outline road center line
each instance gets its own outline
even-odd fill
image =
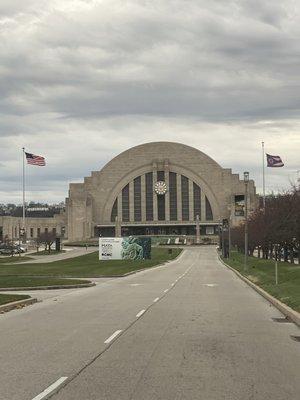
[[[166,289],[165,288],[164,293],[167,293],[169,290],[170,289]]]
[[[118,330],[114,332],[109,338],[104,341],[105,344],[108,344],[109,343],[117,336],[122,332],[122,330]]]
[[[160,299],[159,298],[158,296],[157,298],[155,298],[153,302],[155,303],[156,302]]]
[[[47,388],[41,393],[32,399],[33,400],[41,400],[45,398],[45,397],[51,393],[61,385],[69,377],[61,377],[55,382]]]
[[[146,310],[144,309],[140,311],[136,316],[138,319],[142,314],[143,316],[143,312],[144,314]]]

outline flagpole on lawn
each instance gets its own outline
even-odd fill
[[[23,179],[22,183],[23,195],[23,209],[22,222],[23,244],[26,240],[26,231],[25,208],[25,149],[24,147],[22,148],[23,154]]]
[[[264,143],[262,140],[262,161],[263,177],[263,208],[265,211],[265,156]]]

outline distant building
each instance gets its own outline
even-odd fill
[[[109,162],[101,171],[92,172],[91,176],[84,178],[84,183],[70,183],[69,196],[66,200],[66,210],[50,218],[27,218],[27,237],[34,237],[46,229],[56,229],[57,234],[61,234],[62,228],[69,241],[82,240],[100,236],[114,236],[116,232],[125,235],[195,235],[197,214],[200,218],[200,235],[215,235],[221,219],[231,217],[232,224],[236,225],[243,220],[244,198],[245,186],[238,174],[233,174],[231,169],[224,169],[207,155],[196,149],[183,144],[167,142],[155,142],[136,146],[122,153]],[[0,231],[2,225],[2,235],[14,236],[20,220],[13,217],[0,217]],[[251,179],[248,186],[249,194],[249,210],[257,207],[257,198],[254,183]],[[6,219],[10,218],[9,224]]]

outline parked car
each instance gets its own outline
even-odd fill
[[[13,254],[24,253],[26,252],[26,248],[23,246],[18,245],[20,244],[14,244],[14,245],[2,243],[1,245],[0,243],[0,254],[5,255],[9,255]]]
[[[13,247],[9,246],[4,246],[6,247],[1,247],[0,250],[0,254],[3,255],[9,255],[18,253],[17,249]]]
[[[13,247],[17,250],[18,254],[20,251],[20,253],[24,253],[28,250],[24,247],[19,245]]]

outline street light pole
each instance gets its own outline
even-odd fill
[[[231,252],[231,222],[232,214],[231,216],[232,211],[232,207],[230,206],[229,205],[228,210],[230,214],[229,213],[228,226],[228,258],[230,258]]]
[[[249,172],[244,172],[245,193],[245,231],[244,246],[245,244],[244,253],[244,272],[247,272],[248,270],[248,264],[247,266],[248,258],[248,190],[249,176]]]

